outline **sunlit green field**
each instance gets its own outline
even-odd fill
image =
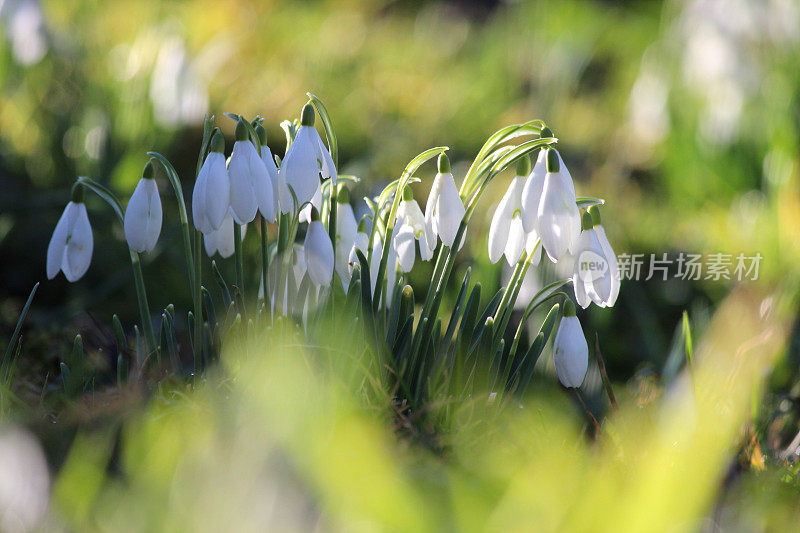
[[[797,334],[800,221],[799,161],[800,5],[795,0],[622,2],[325,2],[0,0],[0,354],[0,531],[328,531],[794,531],[800,517],[800,342]],[[541,119],[552,131],[579,198],[604,198],[602,223],[617,256],[642,257],[639,279],[624,279],[614,307],[577,309],[589,351],[589,369],[580,389],[561,387],[553,359],[554,332],[542,325],[544,346],[529,351],[552,304],[562,314],[573,285],[518,327],[524,308],[547,283],[572,275],[546,259],[532,268],[503,322],[485,323],[517,272],[503,260],[491,264],[486,249],[493,214],[514,175],[516,160],[492,178],[475,208],[463,248],[456,252],[438,292],[437,254],[402,277],[393,307],[367,294],[332,290],[325,305],[275,320],[263,298],[263,242],[276,248],[271,268],[280,270],[279,244],[293,229],[252,222],[241,243],[242,280],[235,259],[198,255],[201,275],[196,286],[184,250],[203,250],[183,228],[166,165],[154,165],[163,208],[163,228],[154,251],[140,255],[156,346],[148,346],[123,227],[106,202],[88,190],[85,201],[95,241],[90,267],[76,283],[46,277],[47,244],[80,176],[112,191],[126,207],[152,151],[162,154],[175,168],[191,218],[193,186],[211,136],[203,121],[213,114],[230,154],[238,124],[224,113],[263,118],[267,147],[282,161],[309,91],[321,99],[335,128],[338,161],[357,221],[418,153],[445,146],[459,187],[488,137],[507,126]],[[411,172],[410,192],[424,211],[439,151]],[[688,277],[680,262],[689,254],[703,258],[703,272]],[[738,255],[760,258],[757,271],[735,272]],[[716,254],[730,258],[727,275],[714,275],[709,265]],[[399,359],[409,350],[423,358],[406,368]],[[420,321],[433,300],[439,306],[430,323]],[[210,332],[193,320],[201,304]],[[331,144],[320,113],[316,125],[326,145]],[[357,265],[363,283],[371,255]],[[521,339],[517,360],[506,348]],[[539,122],[525,134],[540,138]]]

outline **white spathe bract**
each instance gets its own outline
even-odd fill
[[[204,239],[204,245],[206,252],[209,257],[213,257],[216,252],[223,258],[228,258],[235,252],[234,229],[234,220],[231,212],[229,211],[228,215],[224,218],[222,223],[218,229],[210,232],[203,235]],[[247,226],[241,224],[241,237],[244,238]]]
[[[318,220],[314,220],[309,224],[304,243],[306,265],[309,277],[312,283],[317,286],[328,285],[331,281],[334,269],[334,254],[333,247],[328,234],[322,223]]]
[[[349,260],[350,252],[354,244],[358,231],[358,227],[352,207],[349,203],[339,203],[337,207],[337,217],[336,224],[337,228],[336,235],[335,262],[335,269],[346,291],[349,285],[350,275],[351,270],[348,264]]]
[[[320,182],[320,175],[323,179],[331,179],[333,184],[337,183],[338,175],[330,154],[324,145],[316,129],[312,126],[300,126],[294,140],[287,150],[280,169],[280,175],[285,183],[292,188],[297,198],[298,204],[301,205],[311,200]],[[281,204],[281,209],[284,213],[288,212],[288,207]]]
[[[529,237],[523,226],[521,202],[523,188],[525,184],[525,177],[515,176],[495,211],[490,227],[488,244],[489,248],[489,258],[492,263],[496,263],[504,254],[509,265],[515,265],[526,248],[526,243]]]
[[[538,210],[543,190],[545,176],[547,172],[546,168],[547,150],[541,149],[531,172],[526,179],[524,185],[521,196],[521,216],[524,229],[529,232],[538,230]]]
[[[261,150],[261,158],[269,174],[272,185],[273,193],[273,197],[276,203],[276,207],[283,213],[287,213],[292,207],[292,198],[289,189],[279,171],[272,153],[267,145],[262,145]]]
[[[553,355],[555,367],[559,380],[564,387],[571,388],[580,388],[585,378],[588,367],[588,346],[579,321],[577,317],[573,315],[562,317],[553,343]]]
[[[59,271],[63,272],[68,281],[75,282],[83,276],[90,265],[93,249],[93,235],[84,203],[70,201],[66,207],[57,224],[48,246],[46,271],[48,279],[53,279]]]
[[[234,221],[239,224],[246,224],[253,220],[257,211],[269,222],[275,222],[277,210],[273,192],[272,183],[265,165],[252,143],[248,140],[241,140],[235,142],[228,166],[228,171],[230,179],[230,201],[233,211]]]
[[[577,242],[580,232],[580,216],[575,197],[574,188],[568,175],[562,171],[548,172],[545,176],[542,195],[538,210],[538,216],[537,229],[543,245],[551,261],[556,262],[569,250],[571,251]]]
[[[211,151],[208,155],[202,166],[195,184],[192,197],[192,218],[196,229],[202,233],[206,234],[219,229],[229,211],[230,203],[230,182],[223,153]]]
[[[426,206],[425,217],[428,233],[428,245],[431,250],[435,248],[437,235],[445,246],[452,247],[460,225],[465,213],[465,209],[458,192],[452,173],[436,173]],[[459,243],[459,247],[463,244],[463,240]]]
[[[154,248],[158,240],[162,225],[162,207],[157,184],[154,179],[142,178],[137,185],[126,208],[124,219],[124,233],[130,249],[138,253],[151,252]]]
[[[395,228],[393,234],[393,246],[397,253],[400,267],[403,272],[409,272],[413,267],[415,259],[415,241],[419,241],[420,256],[423,261],[427,261],[431,259],[433,251],[428,244],[427,230],[425,218],[416,201],[412,199],[401,201],[398,208]]]

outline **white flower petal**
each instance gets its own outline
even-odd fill
[[[334,268],[334,254],[332,244],[326,230],[319,220],[310,222],[306,235],[304,244],[306,264],[311,282],[318,286],[330,284]]]
[[[577,242],[580,229],[580,214],[574,199],[569,201],[569,191],[564,190],[564,183],[558,173],[546,173],[542,197],[539,207],[537,224],[540,237],[547,253],[553,262],[557,261]]]
[[[564,387],[573,388],[579,388],[584,381],[588,367],[588,346],[579,321],[576,316],[568,316],[562,318],[554,340],[553,355],[556,371],[559,379]]]
[[[310,131],[313,127],[301,126],[298,130],[294,141],[289,147],[283,160],[279,173],[284,181],[294,192],[299,206],[311,200],[320,183],[320,163],[318,159],[318,147],[315,142]],[[286,209],[288,213],[288,208],[281,205],[281,210]]]
[[[435,229],[445,246],[452,247],[454,241],[465,212],[465,210],[453,178],[451,173],[441,174],[441,189],[436,201],[435,209],[433,217],[435,220]]]
[[[69,201],[58,221],[48,246],[47,255],[46,273],[48,279],[53,279],[61,269],[68,238],[72,230],[78,211],[78,204]]]
[[[76,209],[75,218],[68,237],[61,267],[61,269],[68,281],[72,282],[76,281],[82,277],[88,269],[90,264],[93,250],[93,236],[91,227],[85,205],[82,203],[77,203],[75,209]]]
[[[532,171],[526,179],[521,196],[521,206],[523,226],[528,233],[537,229],[538,210],[543,190],[546,171],[546,150],[542,149],[540,151]]]
[[[228,165],[228,171],[230,182],[230,205],[233,211],[234,221],[239,224],[245,224],[254,220],[258,207],[258,200],[254,189],[248,157],[248,147],[253,147],[250,141],[236,141]]]
[[[608,299],[606,303],[610,307],[614,305],[619,294],[620,286],[620,277],[618,261],[614,252],[610,245],[604,229],[602,225],[597,225],[595,228],[599,242],[603,250],[604,256],[609,263],[609,267],[611,276],[611,291]]]
[[[162,219],[162,208],[157,185],[154,179],[146,179],[142,178],[139,182],[127,206],[124,218],[124,231],[126,239],[130,248],[137,253],[150,252],[154,249],[161,231]]]
[[[396,231],[393,239],[394,247],[397,252],[398,260],[400,268],[403,272],[409,272],[413,267],[415,259],[415,239],[413,230],[410,226],[404,225]]]
[[[516,215],[511,222],[506,246],[504,252],[508,264],[513,267],[520,259],[525,248],[526,240],[526,235],[520,217]]]
[[[243,150],[248,169],[248,173],[256,198],[259,211],[266,221],[271,223],[275,222],[278,210],[277,205],[273,191],[273,184],[268,170],[262,159],[258,154],[253,144],[248,141],[244,141]]]

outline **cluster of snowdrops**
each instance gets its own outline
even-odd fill
[[[247,224],[259,224],[263,259],[257,295],[258,312],[270,320],[293,315],[302,327],[320,304],[339,290],[347,294],[356,269],[361,288],[374,312],[380,314],[402,293],[402,276],[413,269],[418,253],[420,261],[437,261],[415,332],[404,330],[406,336],[442,335],[431,326],[438,318],[437,294],[445,289],[454,259],[464,242],[468,223],[487,184],[508,168],[516,171],[494,212],[488,236],[488,257],[494,264],[504,256],[514,271],[489,317],[501,337],[528,267],[538,265],[543,255],[551,262],[572,261],[572,276],[537,296],[537,304],[554,294],[555,289],[571,281],[576,302],[585,309],[592,302],[601,307],[613,306],[621,286],[616,260],[600,221],[600,199],[576,197],[573,181],[556,147],[557,140],[541,120],[505,127],[488,139],[458,187],[443,146],[420,153],[377,198],[364,198],[370,212],[356,221],[347,185],[358,178],[339,174],[336,137],[324,104],[311,94],[298,120],[282,122],[288,143],[283,158],[272,155],[260,116],[250,122],[240,115],[228,114],[236,123],[233,149],[226,159],[224,137],[211,116],[206,119],[191,201],[191,227],[177,172],[162,155],[153,152],[124,211],[114,193],[94,180],[79,177],[47,249],[47,277],[52,280],[60,270],[71,283],[80,279],[89,268],[93,250],[92,230],[83,197],[86,189],[96,193],[110,204],[123,225],[134,271],[146,351],[158,349],[138,255],[155,249],[162,229],[162,204],[154,165],[162,165],[177,197],[194,310],[190,314],[195,354],[202,349],[203,297],[200,239],[209,258],[234,256],[236,277],[231,307],[240,319],[246,313],[243,298],[245,280],[241,247]],[[580,388],[588,368],[588,347],[571,298],[563,298],[553,348],[554,363],[560,381],[565,387]],[[414,174],[423,163],[438,156],[438,168],[423,210],[412,194],[411,184],[421,181]],[[268,242],[268,224],[278,224],[276,242]],[[315,126],[316,113],[321,115],[327,146]],[[531,138],[519,144],[511,143],[522,136]]]

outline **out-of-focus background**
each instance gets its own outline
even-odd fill
[[[296,116],[310,90],[325,100],[339,136],[341,171],[363,178],[351,196],[373,195],[417,153],[436,144],[450,146],[458,177],[488,135],[503,125],[540,117],[554,129],[579,194],[608,198],[603,221],[617,254],[645,253],[642,278],[647,277],[651,254],[673,261],[668,280],[624,282],[618,306],[586,315],[586,331],[600,334],[613,379],[626,379],[636,372],[662,371],[683,309],[701,329],[705,315],[739,282],[735,280],[684,280],[676,277],[678,253],[763,255],[757,283],[772,287],[798,277],[798,134],[800,130],[800,4],[791,0],[726,1],[412,2],[78,1],[0,0],[0,325],[6,338],[32,284],[43,279],[47,241],[77,176],[86,175],[115,189],[124,198],[134,189],[149,150],[158,150],[172,160],[190,191],[204,113],[213,113],[229,135],[233,124],[221,114],[226,111],[265,116],[272,151],[282,156],[285,142],[279,121]],[[68,284],[62,277],[41,286],[25,348],[53,364],[77,324],[90,334],[114,314],[135,321],[134,297],[121,230],[104,204],[88,201],[97,245],[91,267],[80,283]],[[165,228],[157,251],[144,259],[153,308],[186,304],[176,212],[164,179]],[[464,261],[474,261],[482,283],[499,283],[501,267],[487,264],[485,233],[473,231]],[[505,186],[500,179],[487,195],[476,220],[486,226]],[[791,364],[780,382],[791,383],[797,364]],[[417,191],[423,201],[430,184],[424,182]]]
[[[796,524],[798,463],[788,451],[800,417],[798,306],[800,243],[800,4],[795,0],[720,0],[504,2],[145,0],[0,0],[0,347],[4,347],[32,285],[44,280],[25,324],[12,399],[31,408],[24,414],[1,412],[2,420],[19,419],[29,429],[0,428],[0,530],[24,531],[38,523],[51,496],[59,515],[47,529],[224,529],[247,515],[256,530],[268,522],[293,530],[341,524],[346,529],[432,530],[530,527],[590,530],[603,523],[614,530],[711,529],[749,519],[753,530],[780,530]],[[234,349],[190,396],[168,379],[154,385],[152,404],[101,387],[70,405],[34,406],[61,385],[54,383],[77,330],[98,369],[113,351],[112,314],[117,312],[128,333],[138,318],[123,232],[105,203],[86,197],[96,244],[92,265],[80,282],[44,281],[46,245],[77,176],[88,176],[114,189],[126,202],[152,149],[170,158],[190,193],[205,113],[216,114],[231,147],[233,124],[222,112],[265,116],[271,150],[283,156],[286,138],[278,123],[299,114],[308,90],[324,100],[338,133],[341,173],[360,176],[351,198],[375,195],[415,155],[431,146],[448,145],[458,181],[486,138],[502,126],[539,118],[553,129],[579,195],[607,198],[602,221],[617,254],[644,254],[640,280],[624,280],[616,307],[578,312],[591,346],[596,334],[624,409],[606,421],[598,443],[583,447],[570,398],[548,382],[534,391],[532,407],[489,425],[491,407],[470,415],[449,438],[446,462],[397,441],[384,414],[366,418],[357,389],[313,372],[269,343],[254,343],[249,361]],[[152,310],[174,303],[182,321],[189,306],[174,196],[163,176],[158,176],[164,205],[164,230],[155,252],[143,258]],[[500,175],[481,202],[454,277],[471,265],[487,300],[508,273],[487,259],[485,230],[511,175]],[[681,318],[687,310],[695,339],[705,339],[696,372],[680,372],[684,358]],[[677,270],[680,254],[701,254],[705,266],[699,279],[683,279]],[[737,255],[761,256],[757,279],[736,280],[734,269]],[[585,400],[598,414],[606,406],[596,369],[589,370]],[[706,279],[712,254],[731,255],[730,279]],[[667,281],[649,275],[650,257],[669,262]],[[434,169],[428,164],[414,193],[424,202]],[[422,264],[410,278],[423,288],[432,267]],[[257,264],[255,230],[245,239],[245,253]],[[58,473],[49,492],[48,466]]]

